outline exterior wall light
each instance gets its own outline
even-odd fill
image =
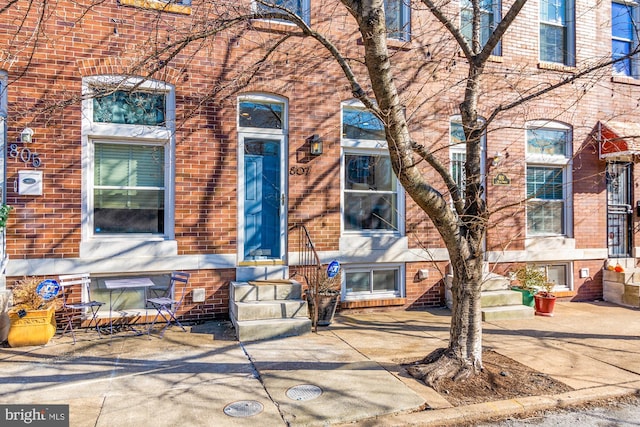
[[[318,134],[314,134],[309,140],[310,148],[310,154],[313,155],[321,155],[323,152],[323,142],[319,136]]]
[[[21,132],[20,137],[20,141],[23,143],[31,143],[34,132],[32,129],[27,127]]]
[[[502,153],[500,152],[496,152],[495,155],[492,160],[492,165],[493,167],[497,167],[500,163],[502,159]]]

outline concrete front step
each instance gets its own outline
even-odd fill
[[[307,318],[268,319],[238,321],[232,317],[231,319],[235,328],[237,337],[239,341],[253,341],[302,335],[311,332],[311,320]]]
[[[507,320],[512,320],[530,318],[534,317],[535,311],[533,307],[521,305],[515,305],[511,306],[493,307],[482,308],[482,321]]]
[[[298,282],[292,280],[288,281],[243,282],[231,282],[230,287],[230,300],[239,302],[278,300],[295,299],[301,299],[302,289],[302,285]]]
[[[509,306],[522,305],[522,297],[521,293],[515,291],[509,290],[497,290],[495,291],[483,291],[481,294],[481,308],[490,307]]]
[[[302,300],[282,300],[266,301],[239,302],[235,301],[230,301],[230,314],[236,319],[242,321],[248,320],[273,319],[304,317],[308,318],[308,310],[306,301]]]
[[[622,300],[623,304],[632,307],[640,307],[640,284],[636,283],[631,284],[624,284],[624,292]]]

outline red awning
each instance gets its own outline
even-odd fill
[[[640,154],[640,125],[635,123],[615,122],[610,121],[605,123],[598,121],[597,128],[599,147],[599,155],[600,159],[616,160],[616,159],[629,161],[633,155]]]

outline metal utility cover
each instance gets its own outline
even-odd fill
[[[286,394],[290,399],[298,401],[302,401],[311,400],[316,398],[320,396],[323,392],[321,388],[317,386],[309,384],[303,384],[292,387],[287,390]]]
[[[226,415],[234,417],[249,417],[258,414],[262,412],[264,408],[262,404],[258,401],[246,400],[234,402],[225,407],[223,411]]]

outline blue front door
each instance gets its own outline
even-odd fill
[[[281,255],[281,201],[282,195],[280,157],[280,139],[272,140],[264,138],[244,138],[244,174],[245,180],[244,203],[244,260],[279,259]]]

